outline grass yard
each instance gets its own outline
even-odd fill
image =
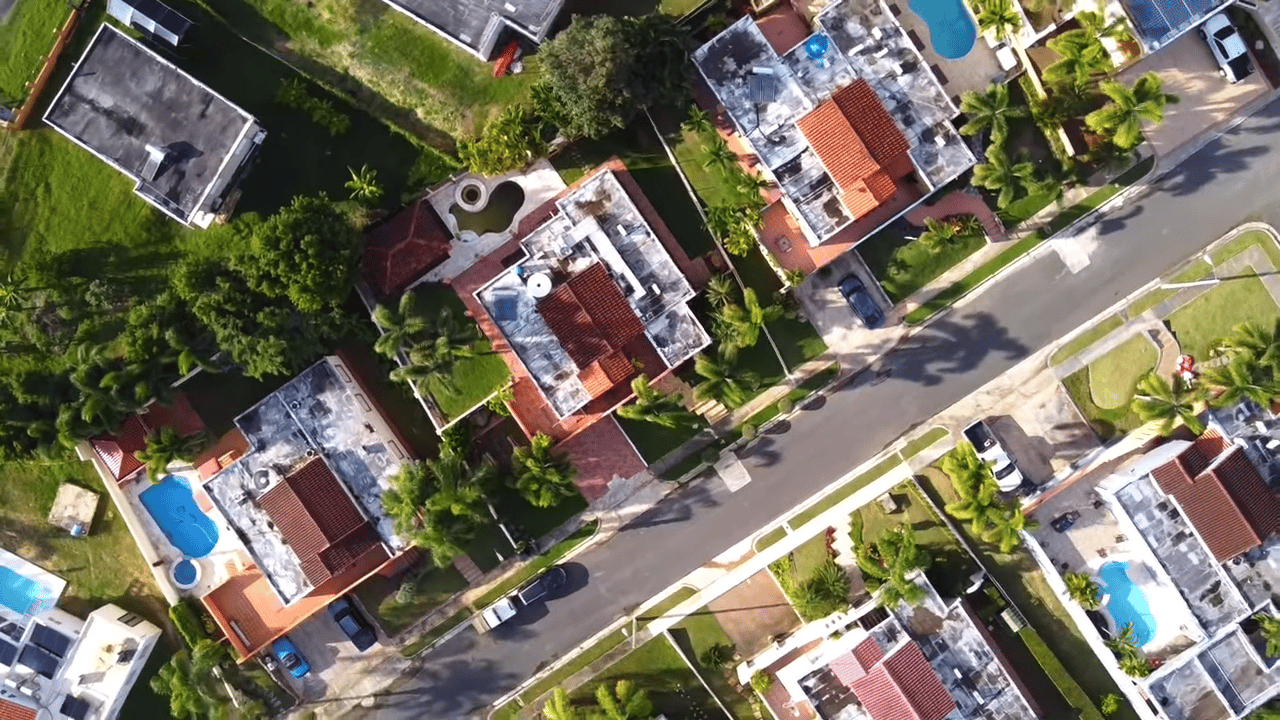
[[[425,383],[439,410],[450,420],[460,417],[488,398],[508,383],[510,379],[510,369],[501,356],[493,352],[490,342],[482,339],[471,346],[477,355],[458,360],[450,369],[447,382],[438,378],[430,378]]]
[[[632,420],[618,416],[614,416],[618,423],[647,464],[653,464],[685,443],[691,440],[708,427],[704,421],[699,428],[667,428],[654,423]]]
[[[1123,325],[1125,321],[1118,315],[1113,315],[1098,323],[1092,327],[1078,334],[1055,351],[1050,359],[1050,364],[1056,366],[1075,356]]]
[[[726,707],[734,720],[752,720],[755,716],[747,694],[752,692],[749,688],[744,690],[731,681],[732,663],[724,668],[702,666],[702,658],[707,649],[716,645],[733,645],[709,607],[704,606],[669,630],[673,640],[695,666],[697,672]]]
[[[1076,682],[1084,688],[1086,695],[1073,701],[1083,703],[1110,693],[1120,694],[1113,679],[1097,660],[1095,655],[1045,579],[1034,559],[1021,546],[1008,554],[999,552],[998,548],[969,534],[965,524],[958,524],[957,529],[965,543],[974,550],[982,564],[1000,586]],[[928,467],[918,476],[921,486],[935,504],[942,506],[955,500],[956,496],[948,478],[935,467]],[[1127,703],[1123,703],[1120,711],[1112,717],[1118,720],[1137,720],[1137,715]],[[1076,705],[1076,710],[1087,713],[1090,708]]]
[[[639,688],[647,691],[657,713],[676,718],[708,717],[721,714],[719,707],[703,685],[665,637],[655,637],[627,655],[571,694],[575,700],[585,701],[593,697],[595,688],[601,684],[612,685],[622,679],[631,680]]]
[[[1095,405],[1090,387],[1090,369],[1085,367],[1064,378],[1062,382],[1068,394],[1095,433],[1104,442],[1142,426],[1142,422],[1127,405],[1119,408],[1108,410]]]
[[[19,0],[0,27],[0,47],[6,49],[0,61],[0,102],[16,108],[28,96],[28,84],[34,80],[44,59],[52,48],[59,31],[70,15],[69,6],[60,0]]]
[[[1270,234],[1263,231],[1252,230],[1243,233],[1223,245],[1210,254],[1214,265],[1219,265],[1252,247],[1257,246],[1266,254],[1275,268],[1280,268],[1280,248]]]
[[[944,438],[948,437],[950,433],[946,428],[940,427],[934,427],[922,435],[904,444],[900,451],[900,455],[904,461],[909,460],[930,447]]]
[[[666,14],[677,16],[682,16],[693,10],[702,4],[702,0],[661,0],[659,7],[659,11]]]
[[[646,118],[642,117],[602,139],[578,141],[550,159],[566,183],[571,184],[602,163],[616,156],[624,162],[629,173],[658,215],[691,259],[715,250],[715,243],[705,226],[693,200],[684,189],[679,173],[667,156],[657,135]]]
[[[1127,408],[1133,397],[1136,383],[1144,374],[1155,368],[1159,358],[1156,346],[1143,334],[1136,334],[1100,357],[1089,365],[1090,391],[1094,403],[1102,409],[1111,410]]]
[[[705,206],[709,207],[733,201],[737,193],[728,175],[722,171],[706,165],[707,150],[711,145],[711,135],[691,132],[679,128],[677,122],[669,122],[675,129],[664,134],[686,178]]]
[[[855,528],[861,520],[863,542],[872,543],[896,527],[907,526],[913,530],[919,546],[927,551],[933,560],[927,573],[931,582],[944,597],[957,597],[967,587],[970,577],[979,569],[951,532],[910,483],[903,483],[889,492],[898,504],[898,511],[888,514],[877,502],[870,503],[855,510]]]
[[[787,522],[794,530],[839,503],[848,498],[858,490],[868,485],[875,480],[881,477],[902,462],[896,454],[887,457],[861,475],[853,479],[812,506],[788,518]]]
[[[958,238],[937,250],[896,231],[896,226],[879,233],[857,245],[857,251],[894,304],[903,300],[986,245],[986,236],[977,235]]]
[[[68,584],[57,605],[72,614],[83,617],[104,603],[114,603],[143,616],[162,627],[167,627],[167,604],[159,595],[152,576],[123,520],[119,516],[91,464],[72,459],[63,460],[0,463],[0,531],[4,548],[66,579]],[[58,488],[65,481],[99,493],[99,502],[88,537],[74,539],[65,531],[45,522]]]
[[[792,404],[796,405],[831,382],[839,374],[839,366],[837,362],[809,378],[788,393],[786,397]],[[781,409],[776,401],[748,418],[747,423],[759,428],[780,414]]]
[[[1247,277],[1242,279],[1224,280],[1167,318],[1168,325],[1180,344],[1183,352],[1202,360],[1209,357],[1209,351],[1213,344],[1231,332],[1232,328],[1242,323],[1254,323],[1269,329],[1280,314],[1280,310],[1258,277]]]
[[[779,527],[759,537],[755,542],[753,548],[757,553],[762,551],[785,538],[788,534],[785,528]]]
[[[377,575],[357,587],[355,591],[366,609],[375,615],[375,619],[388,636],[395,636],[426,616],[454,595],[468,587],[465,578],[450,565],[442,568],[431,567],[429,558],[424,557],[420,566],[411,570],[401,579],[393,580]],[[407,579],[413,579],[420,569],[421,573],[414,582],[415,591],[407,603],[398,602],[396,594],[401,582]]]
[[[765,325],[776,343],[789,369],[795,369],[806,362],[818,358],[829,348],[814,327],[803,319],[790,319],[785,317]],[[762,339],[762,343],[768,342]]]
[[[1155,288],[1133,302],[1126,309],[1126,313],[1130,318],[1134,318],[1143,313],[1154,308],[1161,303],[1179,293],[1181,289]],[[1203,259],[1197,259],[1183,270],[1169,279],[1169,283],[1182,283],[1198,281],[1209,277],[1213,272],[1213,267]]]

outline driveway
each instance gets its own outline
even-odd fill
[[[1270,89],[1260,70],[1233,86],[1219,74],[1219,68],[1206,43],[1197,31],[1191,31],[1158,51],[1136,63],[1120,73],[1120,81],[1129,86],[1141,75],[1153,71],[1160,76],[1164,91],[1177,95],[1181,101],[1166,107],[1164,123],[1156,127],[1146,126],[1146,134],[1157,156],[1165,157],[1201,133],[1230,119],[1245,105]]]
[[[762,570],[709,603],[709,607],[739,653],[745,658],[752,658],[771,644],[776,636],[787,634],[800,626],[801,622],[789,602],[767,570]]]
[[[807,317],[821,335],[831,351],[839,357],[844,367],[860,367],[889,350],[901,337],[903,329],[893,313],[893,306],[856,251],[849,251],[832,260],[829,264],[810,274],[798,288],[797,296]],[[839,281],[850,274],[858,275],[886,316],[884,327],[874,330],[866,328],[837,289]]]
[[[396,650],[385,644],[385,636],[378,634],[379,642],[364,653],[358,653],[352,643],[325,611],[316,614],[290,632],[288,636],[298,648],[311,667],[311,672],[301,680],[295,679],[286,672],[278,673],[304,701],[320,700],[330,694],[331,682],[350,673],[366,671],[369,656]],[[370,616],[360,607],[361,612],[367,620]],[[377,632],[376,624],[371,623]]]

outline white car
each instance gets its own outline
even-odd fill
[[[1022,484],[1023,476],[999,442],[985,420],[979,419],[963,430],[964,437],[972,443],[979,458],[990,466],[998,488],[1003,492],[1013,491]]]
[[[1219,13],[1206,20],[1199,30],[1209,47],[1213,56],[1220,66],[1220,73],[1232,83],[1236,83],[1252,74],[1254,70],[1244,40],[1224,13]]]

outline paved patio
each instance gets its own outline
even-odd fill
[[[789,602],[767,570],[762,570],[752,575],[748,579],[709,603],[709,607],[741,656],[751,658],[772,644],[774,637],[790,633],[802,624]]]

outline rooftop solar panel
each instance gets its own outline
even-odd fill
[[[36,646],[29,644],[24,646],[18,659],[19,664],[29,668],[41,676],[50,679],[55,675],[59,664],[59,660]]]
[[[66,636],[42,624],[35,624],[31,636],[31,641],[58,658],[63,658],[70,647],[72,640]]]
[[[91,709],[90,703],[80,698],[68,695],[62,704],[59,711],[63,716],[72,720],[84,720]]]
[[[12,666],[13,662],[17,656],[17,646],[7,641],[0,640],[0,665],[8,666]]]

